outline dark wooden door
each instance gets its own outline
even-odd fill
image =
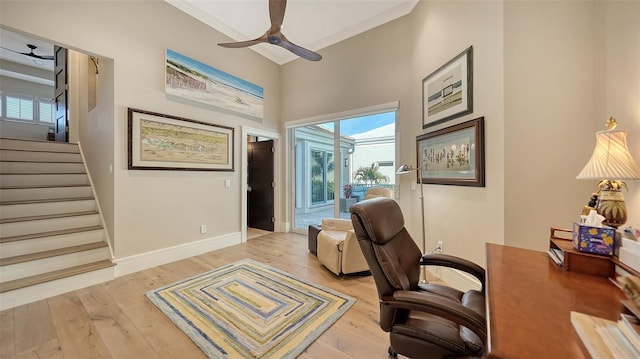
[[[69,140],[69,133],[68,104],[68,85],[67,66],[68,50],[59,46],[55,46],[54,51],[54,66],[55,82],[54,86],[55,120],[55,141],[68,142]]]
[[[268,141],[254,142],[248,142],[248,179],[247,208],[248,226],[254,228],[270,231],[274,231],[274,143],[272,139]]]

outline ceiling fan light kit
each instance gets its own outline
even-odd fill
[[[266,43],[279,46],[290,51],[298,56],[311,61],[318,61],[322,59],[321,55],[315,52],[294,44],[286,38],[284,34],[281,32],[286,6],[286,0],[269,0],[269,9],[271,24],[270,28],[261,37],[251,40],[228,43],[219,43],[218,45],[222,47],[233,48],[240,48],[252,46],[261,43]]]

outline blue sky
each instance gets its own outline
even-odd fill
[[[342,134],[347,135],[352,135],[368,131],[394,122],[395,120],[395,112],[387,112],[389,113],[384,113],[342,120],[340,124]],[[333,130],[334,126],[332,122],[320,125],[330,130]]]

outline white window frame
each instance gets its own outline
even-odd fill
[[[17,94],[3,94],[2,98],[3,114],[3,119],[10,121],[16,122],[29,123],[36,123],[36,111],[33,104],[35,102],[33,101],[34,97],[32,96]],[[8,98],[17,99],[21,101],[29,101],[31,104],[31,111],[32,119],[26,119],[18,117],[10,117],[7,110],[7,102]]]
[[[49,125],[53,125],[55,122],[55,118],[56,112],[55,107],[55,103],[52,99],[41,97],[36,97],[37,101],[34,101],[34,105],[37,109],[37,117],[36,121],[38,124]],[[51,106],[51,121],[43,121],[41,118],[41,110],[40,105],[42,104],[47,104]]]
[[[50,126],[55,124],[55,105],[54,101],[48,98],[14,93],[9,93],[7,94],[0,92],[0,120],[29,124],[36,124]],[[8,116],[7,109],[7,98],[12,98],[29,101],[31,103],[32,111],[32,119],[17,118]],[[52,107],[52,114],[51,121],[40,121],[40,104],[42,103],[50,104]]]

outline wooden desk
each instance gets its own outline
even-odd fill
[[[606,278],[566,271],[556,267],[548,257],[547,253],[487,243],[487,267],[486,292],[488,327],[488,340],[487,357],[492,358],[590,358],[589,354],[583,346],[570,321],[570,312],[575,311],[611,320],[618,321],[624,294]]]

